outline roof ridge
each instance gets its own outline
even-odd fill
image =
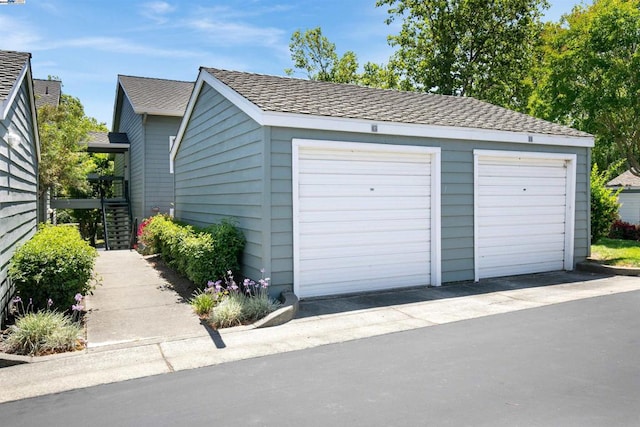
[[[189,83],[193,84],[196,82],[194,81],[180,80],[174,79],[170,79],[154,77],[138,76],[128,75],[122,74],[118,74],[118,79],[121,77],[127,77],[139,79],[153,80],[157,80],[171,82],[185,83]]]

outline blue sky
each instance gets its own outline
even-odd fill
[[[291,34],[297,29],[322,27],[323,33],[336,45],[339,55],[349,49],[356,53],[361,64],[368,62],[385,63],[392,52],[386,41],[388,35],[397,32],[398,26],[385,25],[386,8],[375,8],[375,0],[208,0],[176,1],[86,0],[74,1],[52,0],[27,0],[24,5],[0,5],[0,49],[31,52],[34,78],[59,77],[63,82],[63,92],[80,98],[87,114],[111,126],[113,105],[118,74],[194,81],[199,67],[204,66],[277,75],[282,75],[291,64],[288,46]],[[551,9],[546,12],[546,19],[556,21],[580,0],[551,0]]]

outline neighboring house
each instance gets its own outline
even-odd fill
[[[144,218],[159,213],[170,213],[173,201],[173,177],[169,170],[170,141],[176,136],[194,85],[193,82],[189,82],[118,75],[112,132],[126,133],[130,144],[130,170],[125,170],[126,166],[121,163],[116,163],[116,175],[128,177],[130,184],[131,213],[138,223]]]
[[[615,190],[622,189],[618,195],[618,200],[620,204],[619,215],[621,220],[633,224],[640,224],[640,177],[634,175],[629,171],[625,171],[625,172],[608,182],[606,186]]]
[[[39,153],[39,144],[32,77],[29,53],[6,51],[0,51],[0,307],[1,313],[0,324],[4,321],[9,300],[13,295],[13,289],[7,277],[9,262],[17,247],[29,239],[35,233],[38,216],[37,207],[37,184]]]
[[[46,105],[54,107],[58,107],[60,103],[62,85],[60,81],[54,80],[33,79],[33,82],[36,110]],[[50,192],[48,191],[43,194],[40,194],[38,202],[39,204],[38,209],[42,216],[39,221],[41,222],[45,221],[45,214],[53,223],[55,217],[51,209]]]
[[[293,288],[299,298],[396,288],[556,270],[572,270],[577,262],[585,259],[589,250],[589,159],[594,140],[591,135],[470,98],[397,91],[202,68],[171,153],[175,178],[175,214],[178,219],[201,226],[228,217],[236,218],[247,239],[243,263],[243,274],[258,278],[263,267],[272,280],[272,292]]]
[[[33,82],[34,86],[35,100],[37,109],[45,105],[56,107],[60,104],[61,92],[61,82],[56,80],[52,80],[34,79]]]

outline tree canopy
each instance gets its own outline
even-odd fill
[[[41,157],[39,165],[39,191],[42,195],[49,190],[60,192],[70,188],[83,189],[87,188],[86,173],[93,163],[80,143],[85,142],[89,131],[107,131],[105,125],[98,123],[95,119],[86,116],[82,105],[79,99],[62,93],[59,106],[45,105],[38,109],[38,127],[41,144]]]
[[[398,48],[390,60],[404,82],[400,86],[447,95],[471,96],[520,111],[525,110],[532,85],[528,83],[541,28],[541,18],[543,9],[549,6],[546,0],[407,0],[377,0],[377,7],[388,6],[388,24],[399,18],[403,20],[400,32],[389,37],[390,44]]]
[[[593,151],[593,158],[601,170],[607,170],[617,159],[626,158],[632,172],[640,176],[640,76],[640,0],[595,0],[591,6],[578,6],[558,24],[547,27],[545,32],[546,50],[541,68],[543,76],[531,102],[532,113],[549,120],[563,123],[596,135],[596,145]]]
[[[303,70],[307,73],[307,77],[312,80],[329,81],[341,83],[355,83],[358,79],[358,62],[356,54],[350,50],[346,52],[339,58],[337,54],[335,44],[331,42],[323,35],[320,26],[303,32],[297,30],[293,33],[289,47],[295,68]],[[294,71],[288,68],[285,73],[292,75]]]

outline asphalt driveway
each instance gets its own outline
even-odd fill
[[[114,425],[184,425],[206,421],[225,426],[261,425],[266,426],[388,426],[392,425],[477,426],[640,426],[640,410],[636,404],[640,395],[640,367],[637,362],[640,342],[640,291],[632,291],[544,306],[290,352],[24,400],[0,405],[0,418],[15,426],[52,424],[109,426]]]

